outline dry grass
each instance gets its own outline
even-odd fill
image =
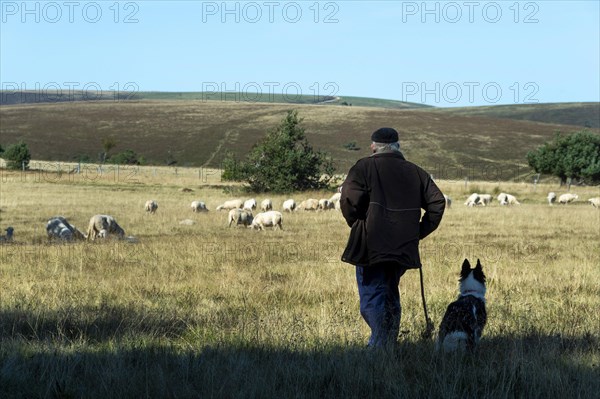
[[[461,398],[468,397],[594,397],[600,388],[598,377],[600,361],[600,283],[599,264],[600,212],[583,201],[600,193],[598,188],[574,188],[583,200],[570,206],[547,206],[544,199],[548,191],[561,192],[556,187],[480,182],[465,189],[464,182],[441,181],[439,186],[455,200],[438,230],[422,244],[427,299],[434,321],[438,325],[447,304],[456,296],[458,270],[464,257],[481,258],[488,277],[488,323],[479,352],[470,356],[437,356],[432,342],[419,339],[423,324],[417,271],[408,272],[401,281],[403,313],[400,344],[395,352],[383,353],[364,349],[369,329],[360,318],[353,268],[338,261],[349,231],[338,212],[284,214],[284,230],[260,232],[226,227],[226,214],[212,211],[221,201],[232,196],[213,186],[194,184],[182,177],[142,175],[135,184],[127,181],[79,181],[62,178],[35,180],[35,174],[3,172],[0,192],[1,227],[14,226],[16,243],[0,246],[0,397],[275,397],[356,397],[373,396]],[[46,242],[44,227],[49,216],[64,215],[81,229],[95,213],[113,214],[128,235],[137,236],[139,244],[114,241],[61,245]],[[516,194],[522,206],[467,209],[462,203],[470,191],[494,193],[500,190]],[[205,201],[211,212],[194,215],[188,207],[194,198]],[[160,204],[155,216],[142,211],[145,200],[152,198]],[[330,196],[326,192],[295,195],[296,199]],[[180,226],[178,221],[188,218],[198,222],[192,226]],[[277,209],[285,197],[272,196]],[[195,193],[180,192],[183,186],[194,187]]]

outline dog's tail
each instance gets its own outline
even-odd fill
[[[455,331],[446,335],[441,343],[441,349],[446,353],[460,351],[465,351],[467,347],[468,336],[466,332],[459,331]]]

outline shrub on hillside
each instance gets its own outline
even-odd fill
[[[29,149],[27,144],[21,141],[8,147],[4,153],[3,157],[7,162],[7,169],[19,169],[23,168],[28,169],[31,156]]]

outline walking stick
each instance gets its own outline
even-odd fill
[[[429,318],[426,303],[424,288],[423,276],[422,267],[420,267],[419,270],[420,275],[421,291],[422,300],[423,306],[426,322],[426,327],[421,336],[423,340],[431,338],[434,330],[434,326],[432,320]]]

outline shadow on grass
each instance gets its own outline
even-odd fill
[[[52,397],[57,398],[115,398],[146,397],[169,398],[222,397],[398,397],[456,398],[479,397],[594,397],[600,390],[599,371],[600,341],[598,336],[564,337],[532,333],[516,337],[486,337],[475,354],[435,354],[432,341],[404,341],[392,350],[371,350],[362,346],[346,345],[331,341],[320,342],[312,338],[287,345],[249,341],[233,334],[204,342],[185,333],[189,323],[168,318],[144,317],[127,309],[109,309],[86,321],[74,313],[34,316],[19,311],[0,313],[0,398]],[[310,336],[309,331],[300,331],[297,336]]]

